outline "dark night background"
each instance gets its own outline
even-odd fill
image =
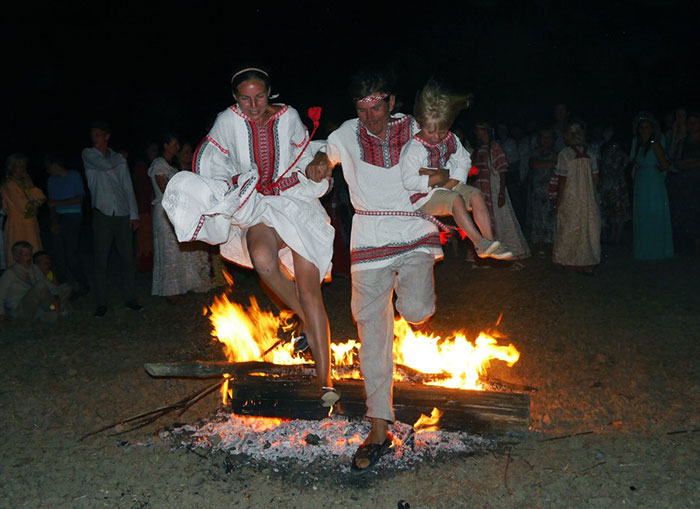
[[[544,2],[510,2],[494,0],[462,3],[459,7],[428,4],[419,11],[404,6],[382,7],[314,7],[297,4],[286,8],[230,6],[209,11],[204,21],[128,23],[125,14],[102,17],[125,22],[99,25],[4,25],[1,33],[5,74],[3,81],[4,120],[0,157],[19,150],[30,155],[30,171],[41,181],[41,156],[48,152],[59,153],[74,167],[79,165],[80,150],[89,144],[88,127],[91,120],[104,119],[113,125],[112,148],[127,148],[132,157],[152,138],[169,129],[198,144],[218,112],[232,103],[228,82],[234,69],[249,61],[264,63],[271,71],[274,90],[280,93],[279,100],[304,111],[309,105],[322,105],[327,127],[355,115],[345,89],[350,74],[360,66],[381,61],[396,68],[399,78],[398,98],[403,111],[410,113],[414,94],[431,74],[447,79],[457,88],[475,93],[474,106],[461,118],[468,126],[479,119],[524,125],[531,120],[550,125],[554,105],[564,101],[575,116],[594,124],[616,124],[620,141],[629,144],[632,116],[640,110],[652,110],[661,122],[668,111],[682,104],[694,109],[698,106],[697,11],[690,2],[655,0],[602,3]]]

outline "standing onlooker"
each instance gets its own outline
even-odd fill
[[[534,244],[552,244],[553,236],[555,222],[554,205],[549,195],[549,187],[557,161],[557,155],[553,148],[554,136],[551,129],[541,129],[538,138],[538,145],[534,150],[529,162],[530,170],[528,176],[528,224],[530,231],[530,241]]]
[[[212,263],[211,258],[214,256],[218,258],[223,270],[223,263],[218,249],[211,249],[217,246],[212,246],[200,241],[193,241],[180,246],[186,251],[191,251],[192,255],[195,259],[195,268],[201,275],[202,285],[194,291],[201,292],[209,291],[212,287]],[[194,171],[193,166],[193,159],[195,146],[190,141],[181,141],[180,149],[176,156],[177,162],[176,166],[179,171]]]
[[[625,173],[625,169],[629,161],[629,157],[622,149],[614,138],[614,131],[612,127],[606,127],[603,132],[604,141],[601,147],[601,154],[599,172],[599,189],[601,201],[601,213],[603,225],[603,240],[617,244],[620,243],[624,225],[632,218],[629,190]]]
[[[630,158],[635,162],[634,174],[633,223],[634,235],[633,246],[634,258],[644,260],[670,258],[674,254],[669,204],[665,180],[669,164],[664,146],[664,140],[660,133],[659,124],[649,112],[642,112],[633,120],[634,136]]]
[[[2,202],[2,196],[0,193],[0,271],[5,270],[6,266],[6,257],[4,235],[4,227],[6,215]]]
[[[94,316],[101,317],[107,313],[107,268],[110,251],[113,243],[121,260],[123,293],[126,307],[139,312],[143,307],[137,303],[134,297],[134,282],[135,273],[132,247],[133,243],[133,231],[137,229],[139,224],[137,205],[131,179],[126,161],[120,154],[110,149],[108,145],[111,134],[111,128],[103,122],[94,122],[91,127],[90,133],[93,147],[82,150],[82,157],[88,184],[92,196],[94,250],[96,309]]]
[[[38,249],[42,248],[40,237],[39,225],[37,219],[38,208],[46,199],[44,194],[39,188],[35,187],[27,172],[28,158],[22,154],[16,153],[9,156],[6,161],[7,176],[0,189],[0,196],[2,200],[2,205],[7,215],[7,219],[4,232],[4,240],[7,264],[11,264],[12,257],[12,246],[19,241],[26,241]]]
[[[475,132],[479,146],[475,151],[472,158],[474,164],[479,172],[474,186],[481,191],[488,207],[494,234],[513,254],[513,259],[522,259],[530,256],[530,251],[512,207],[506,186],[506,175],[508,164],[505,154],[499,144],[493,140],[490,124],[482,122],[475,125]]]
[[[679,156],[684,141],[687,135],[687,110],[683,107],[678,107],[673,114],[673,121],[671,127],[666,135],[668,150],[668,158],[671,163]]]
[[[554,150],[558,153],[566,147],[565,138],[565,132],[569,119],[569,111],[566,105],[562,103],[556,105],[554,111],[555,123],[552,127],[554,135]]]
[[[519,223],[524,224],[524,207],[522,201],[521,183],[520,174],[521,174],[520,167],[521,163],[518,143],[514,138],[510,136],[507,126],[504,124],[499,124],[497,128],[498,141],[506,156],[508,164],[506,183],[510,200]]]
[[[204,270],[200,254],[186,243],[179,243],[173,227],[162,206],[163,194],[168,182],[179,170],[175,167],[180,146],[177,136],[168,134],[163,136],[159,146],[160,156],[153,161],[149,169],[148,174],[151,180],[155,196],[153,207],[154,259],[152,286],[152,294],[164,296],[171,303],[177,303],[184,294],[191,290],[206,292],[209,288],[208,270]]]
[[[587,153],[583,127],[574,121],[565,131],[565,136],[568,146],[559,153],[555,173],[558,177],[558,188],[556,208],[556,227],[552,258],[555,265],[589,274],[593,274],[593,268],[600,263],[601,252],[600,245],[600,234],[601,228],[600,213],[595,193],[598,172],[595,159]]]
[[[692,112],[687,114],[687,134],[678,151],[674,166],[677,171],[669,180],[669,189],[671,210],[673,218],[674,232],[681,247],[687,250],[693,250],[696,254],[700,254],[700,114]]]
[[[78,296],[86,294],[90,288],[82,265],[79,250],[80,235],[82,219],[82,203],[85,192],[81,176],[77,171],[65,169],[61,159],[55,156],[47,155],[44,160],[46,169],[49,176],[47,183],[51,222],[52,243],[53,255],[59,280],[70,284],[73,289],[73,295]]]

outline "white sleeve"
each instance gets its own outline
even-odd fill
[[[566,177],[568,173],[570,160],[568,147],[559,152],[556,166],[554,170],[554,174],[561,176]]]
[[[290,158],[286,165],[295,165],[276,181],[280,189],[280,193],[311,198],[320,198],[329,192],[331,185],[330,179],[315,182],[306,178],[305,170],[307,165],[311,163],[314,151],[306,146],[309,139],[308,131],[302,122],[296,110],[290,108],[288,113],[290,122],[289,127],[289,142],[291,146]],[[281,171],[286,171],[286,167]]]
[[[409,141],[404,147],[401,152],[399,162],[402,180],[405,189],[418,192],[430,192],[429,175],[420,175],[419,171],[424,165],[423,149],[415,143]]]
[[[465,184],[468,176],[468,173],[471,167],[471,157],[459,140],[458,137],[453,135],[456,147],[455,153],[451,156],[446,165],[449,172],[450,179],[458,180],[461,184]]]
[[[100,164],[100,160],[93,150],[86,148],[82,150],[82,160],[88,187],[92,193],[95,193],[98,178],[99,178],[98,172],[104,169]]]
[[[239,168],[234,159],[235,152],[233,127],[225,117],[226,111],[218,115],[213,127],[197,149],[194,155],[194,169],[196,173],[202,176],[235,184],[235,176],[244,171]]]
[[[126,160],[124,158],[122,161],[120,174],[119,176],[121,184],[128,199],[130,220],[139,220],[138,208],[134,190],[130,174]]]

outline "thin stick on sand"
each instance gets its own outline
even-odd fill
[[[215,384],[210,385],[203,389],[172,404],[156,408],[152,410],[129,417],[121,419],[108,425],[104,426],[81,437],[78,441],[81,441],[89,437],[113,428],[120,425],[149,417],[146,421],[128,430],[117,433],[119,434],[134,430],[151,423],[170,412],[180,408],[184,408],[180,415],[203,397],[212,392],[224,383],[226,379],[217,381]]]

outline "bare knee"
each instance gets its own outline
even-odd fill
[[[277,253],[275,253],[270,250],[263,247],[258,247],[249,250],[250,257],[254,268],[258,274],[264,277],[273,273],[279,270],[279,263]]]

